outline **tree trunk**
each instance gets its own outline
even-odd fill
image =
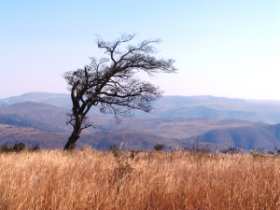
[[[71,136],[69,137],[67,142],[64,147],[64,150],[73,150],[75,148],[77,140],[79,139],[80,135],[80,129],[73,129]]]

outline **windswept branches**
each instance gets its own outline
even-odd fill
[[[100,97],[99,99],[101,107],[101,112],[107,112],[114,109],[114,114],[119,114],[117,108],[121,109],[120,113],[125,113],[133,109],[141,110],[142,111],[148,112],[152,109],[151,102],[159,97],[160,93],[158,89],[150,83],[138,81],[137,80],[133,80],[128,83],[123,85],[115,82],[115,86],[111,86],[106,90],[100,93]]]
[[[153,45],[159,42],[158,40],[146,40],[135,45],[129,44],[133,39],[135,35],[126,35],[112,42],[108,42],[100,40],[97,42],[98,48],[102,49],[107,57],[101,59],[91,58],[91,63],[82,68],[76,70],[65,74],[65,78],[69,86],[71,92],[72,106],[69,123],[73,127],[73,131],[64,149],[70,149],[74,148],[76,142],[80,136],[82,130],[91,126],[86,121],[86,117],[92,106],[99,106],[101,112],[109,112],[113,113],[117,116],[128,112],[135,109],[147,112],[151,111],[151,102],[158,98],[161,94],[157,87],[147,82],[142,81],[134,77],[135,73],[143,72],[150,74],[161,72],[170,73],[175,72],[174,61],[170,59],[159,59],[153,55],[154,51]]]

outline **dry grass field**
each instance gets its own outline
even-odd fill
[[[267,209],[271,210],[280,208],[280,158],[276,156],[266,156],[247,154],[224,155],[194,154],[183,152],[163,153],[165,152],[141,153],[136,154],[127,152],[122,153],[100,152],[84,149],[86,150],[67,153],[60,151],[44,151],[0,154],[0,209],[26,210],[41,209],[59,209],[68,210],[75,209],[126,210],[158,209],[165,210],[195,209],[204,210],[254,209],[259,210]]]

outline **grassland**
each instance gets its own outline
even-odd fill
[[[141,210],[157,209],[166,210],[195,209],[206,210],[211,209],[216,210],[239,209],[280,209],[280,157],[245,154],[224,155],[194,154],[183,152],[163,153],[165,152],[141,153],[98,152],[88,149],[69,153],[58,151],[46,151],[0,154],[0,209],[26,210],[41,209],[68,209],[130,210],[134,209]]]

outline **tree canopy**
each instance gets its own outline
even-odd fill
[[[172,73],[176,71],[174,64],[174,60],[170,59],[156,58],[154,45],[158,43],[158,40],[146,40],[134,45],[130,43],[134,39],[134,35],[127,35],[111,42],[107,42],[102,40],[98,40],[97,45],[99,49],[103,50],[105,57],[99,59],[95,58],[91,58],[91,63],[77,70],[68,72],[64,75],[71,92],[72,110],[68,123],[73,127],[73,131],[66,144],[64,149],[73,149],[82,131],[92,125],[87,119],[87,114],[93,106],[98,106],[101,112],[108,113],[112,113],[117,116],[128,112],[133,109],[149,112],[152,107],[151,102],[158,98],[161,94],[160,90],[155,86],[149,82],[142,81],[141,79],[135,77],[136,73],[144,72],[150,75],[156,73],[162,72],[167,73]]]

